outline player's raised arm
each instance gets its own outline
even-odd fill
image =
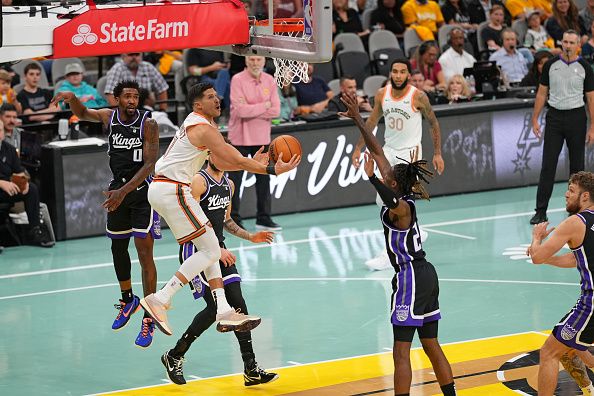
[[[556,228],[547,229],[549,222],[540,223],[534,226],[533,231],[532,243],[529,248],[528,252],[534,264],[552,263],[561,264],[556,266],[569,266],[568,259],[552,259],[555,254],[568,242],[571,247],[573,241],[571,239],[573,235],[583,235],[585,226],[583,222],[576,216],[571,216],[565,220]]]
[[[299,163],[301,158],[300,156],[294,155],[288,162],[284,162],[281,157],[275,164],[268,164],[265,154],[262,156],[263,146],[253,159],[242,156],[240,152],[231,145],[225,142],[223,137],[213,126],[204,124],[197,124],[187,129],[188,140],[197,147],[206,146],[214,154],[217,159],[216,163],[218,168],[222,170],[245,170],[253,173],[278,175],[294,169]]]
[[[112,110],[107,108],[101,109],[90,109],[83,105],[73,92],[67,91],[61,91],[54,96],[51,101],[51,105],[58,105],[60,101],[63,101],[70,106],[72,113],[82,120],[94,122],[100,122],[107,124],[112,114]]]
[[[349,93],[343,93],[341,99],[349,111],[338,114],[353,119],[360,131],[364,140],[365,144],[371,153],[374,160],[377,164],[381,174],[386,184],[390,186],[395,182],[391,170],[391,166],[385,155],[381,146],[377,139],[366,125],[359,112],[356,96]]]
[[[383,89],[379,89],[375,96],[374,107],[369,117],[365,123],[367,128],[372,131],[376,128],[379,121],[382,116],[382,107],[381,105],[383,96],[385,91],[384,89],[390,89],[388,85]],[[357,169],[360,165],[361,151],[365,144],[363,137],[361,136],[358,141],[353,151],[352,158],[352,163]]]
[[[434,112],[427,96],[423,91],[417,90],[414,99],[416,108],[420,111],[425,119],[429,122],[434,151],[433,161],[433,165],[438,174],[442,174],[444,170],[444,162],[441,153],[441,135],[439,123]]]

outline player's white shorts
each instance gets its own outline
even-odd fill
[[[148,195],[148,199],[154,209],[166,222],[179,244],[191,241],[205,233],[208,220],[199,203],[191,194],[191,189],[189,185],[168,179],[161,176],[155,176],[149,187]]]

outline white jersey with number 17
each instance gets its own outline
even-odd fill
[[[407,86],[403,96],[395,99],[392,95],[392,90],[389,83],[385,89],[382,104],[382,108],[385,125],[385,146],[396,150],[411,149],[421,145],[422,133],[422,115],[419,110],[414,107],[414,97],[418,89],[411,85]]]

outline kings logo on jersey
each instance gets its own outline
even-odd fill
[[[574,338],[577,333],[577,329],[576,331],[571,325],[567,324],[565,324],[561,331],[561,337],[565,340],[570,340]]]

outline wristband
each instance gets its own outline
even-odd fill
[[[276,165],[268,165],[266,168],[266,173],[270,175],[276,175],[275,166]]]

